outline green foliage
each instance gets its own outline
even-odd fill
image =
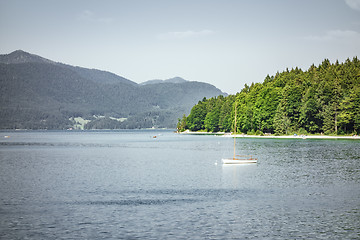
[[[342,134],[360,133],[360,61],[355,57],[351,62],[348,58],[344,63],[331,64],[327,58],[317,68],[314,64],[306,71],[297,68],[278,73],[274,76],[267,76],[263,83],[252,83],[251,86],[246,85],[239,93],[225,97],[221,97],[204,100],[195,105],[187,119],[187,128],[194,131],[200,130],[215,131],[233,131],[234,113],[234,101],[237,101],[237,132],[252,134],[275,133],[279,135],[296,133],[305,134],[309,133]]]
[[[225,98],[224,97],[220,96],[218,97],[221,98],[222,97],[223,99],[221,106],[219,117],[219,131],[230,132],[233,127],[233,119],[231,115],[232,113],[233,104],[235,101],[235,96],[232,95]]]
[[[206,107],[207,107],[206,103],[206,99],[202,100],[204,101],[199,101],[199,103],[193,107],[189,116],[187,120],[187,125],[191,131],[195,131],[204,130],[205,128],[205,120],[207,113]]]
[[[284,105],[282,104],[284,103],[279,103],[274,118],[274,123],[273,125],[275,134],[280,135],[284,134],[288,134],[291,122],[288,116]]]
[[[186,130],[187,126],[187,121],[185,113],[182,118],[183,119],[178,118],[177,130],[180,132],[182,132]]]
[[[85,125],[85,129],[121,129],[121,123],[115,120],[113,120],[107,117],[103,118],[101,118],[94,120],[90,122]]]

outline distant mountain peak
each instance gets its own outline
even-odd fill
[[[182,78],[177,76],[178,77],[171,78],[164,81],[164,82],[179,83],[187,82],[188,81]]]
[[[34,54],[29,53],[22,50],[17,50],[8,54],[0,55],[0,63],[11,64],[33,63],[50,64],[59,66],[65,68],[70,69],[78,74],[82,77],[91,81],[99,83],[110,84],[125,83],[134,86],[138,85],[134,82],[110,72],[94,69],[90,69],[79,67],[72,66],[70,65],[64,64],[47,59]]]
[[[56,63],[48,59],[32,54],[29,53],[22,50],[16,50],[16,51],[9,53],[11,54],[6,54],[0,55],[0,63],[11,64],[27,63],[31,62],[42,63]]]
[[[181,83],[188,82],[188,81],[182,78],[177,76],[177,77],[170,78],[165,80],[157,79],[146,81],[140,84],[141,85],[157,84],[164,83]]]

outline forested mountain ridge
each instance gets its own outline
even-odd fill
[[[211,97],[223,94],[220,90],[209,84],[196,82],[170,83],[154,84],[142,86],[129,80],[109,72],[72,66],[56,62],[22,51],[16,51],[12,53],[0,56],[0,129],[63,129],[80,127],[77,118],[86,123],[85,128],[104,128],[108,129],[123,128],[170,127],[175,127],[177,118],[185,112],[189,112],[191,108],[197,101],[205,96]]]
[[[10,64],[33,63],[51,64],[62,67],[67,68],[78,73],[81,77],[98,83],[111,84],[117,83],[121,82],[133,85],[137,85],[136,83],[115,74],[105,71],[94,69],[89,69],[76,66],[76,67],[69,65],[52,61],[48,59],[20,50],[17,50],[9,54],[0,55],[0,63]]]
[[[147,85],[151,84],[166,83],[182,83],[187,82],[186,80],[180,77],[173,77],[175,78],[171,78],[166,80],[154,79],[156,80],[150,80],[142,83],[139,85]]]
[[[178,126],[180,130],[189,129],[193,131],[205,130],[210,131],[232,131],[234,120],[234,107],[237,106],[237,132],[252,134],[262,133],[288,134],[293,133],[356,134],[360,134],[360,62],[356,56],[353,60],[348,59],[343,63],[336,62],[332,64],[326,58],[317,68],[314,64],[306,71],[297,68],[278,73],[274,76],[267,76],[263,82],[245,86],[239,93],[225,97],[217,97],[200,101],[193,107],[189,116],[179,119]]]

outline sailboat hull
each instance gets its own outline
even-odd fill
[[[257,163],[257,159],[239,159],[227,158],[223,158],[222,161],[223,164],[246,164]]]

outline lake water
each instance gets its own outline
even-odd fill
[[[259,159],[256,165],[224,166],[220,163],[222,157],[232,157],[233,139],[215,136],[178,135],[169,131],[140,131],[58,131],[0,132],[0,239],[7,239],[360,239],[360,140],[262,139],[238,138],[236,147],[239,154],[252,154]]]

